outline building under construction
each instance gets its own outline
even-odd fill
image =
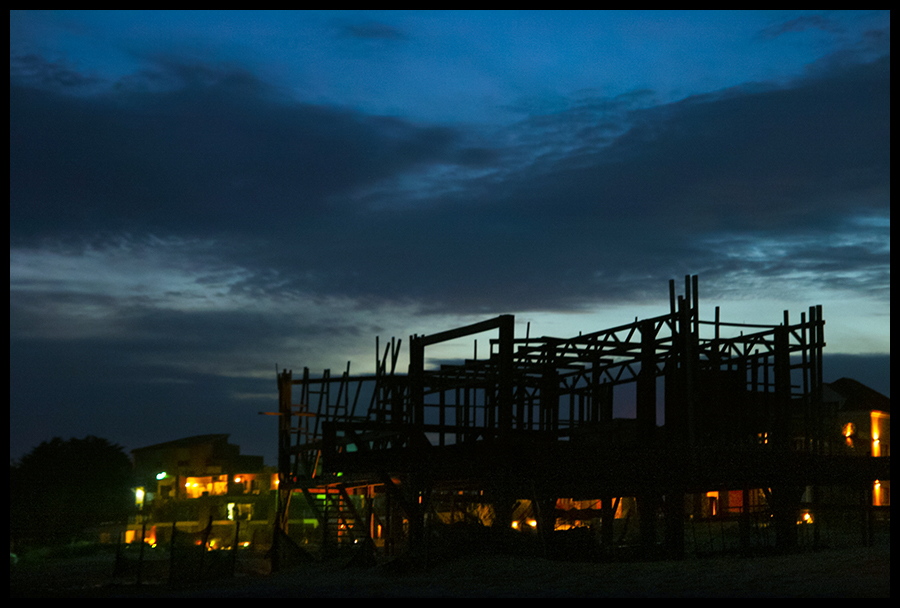
[[[275,538],[278,542],[322,553],[348,546],[362,547],[371,554],[391,555],[430,546],[462,529],[468,542],[484,537],[490,542],[510,543],[520,536],[547,552],[578,537],[575,553],[613,557],[627,550],[680,557],[698,525],[718,520],[743,553],[763,545],[792,550],[804,534],[819,542],[819,523],[834,511],[838,495],[866,533],[877,516],[871,488],[889,481],[889,453],[858,455],[847,451],[836,411],[823,401],[822,362],[825,324],[820,305],[771,326],[721,321],[717,306],[712,320],[701,320],[697,276],[686,276],[682,296],[670,280],[668,313],[609,329],[564,338],[516,336],[512,314],[430,335],[410,336],[408,371],[397,370],[402,341],[376,345],[376,373],[352,377],[348,367],[340,376],[279,373],[279,480]],[[488,352],[453,365],[427,366],[427,347],[478,334]],[[614,418],[613,403],[634,399],[634,418]]]

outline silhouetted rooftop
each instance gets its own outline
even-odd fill
[[[206,443],[219,442],[226,442],[231,434],[207,434],[188,437],[143,447],[134,449],[131,452],[137,452],[142,450],[157,449],[163,449],[194,446]]]
[[[853,379],[844,377],[825,385],[845,399],[841,404],[840,409],[844,411],[855,410],[877,410],[890,413],[890,398]]]

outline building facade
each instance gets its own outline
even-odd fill
[[[140,542],[141,538],[150,545],[171,543],[174,536],[179,535],[195,544],[205,544],[212,549],[223,549],[235,546],[261,548],[271,543],[271,527],[274,515],[274,492],[277,486],[277,475],[273,469],[265,467],[262,456],[241,455],[239,446],[228,443],[229,434],[211,434],[188,437],[132,450],[136,478],[135,499],[138,515],[130,522],[124,538],[126,543]]]

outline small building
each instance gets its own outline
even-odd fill
[[[843,378],[823,385],[823,401],[834,412],[835,420],[834,424],[839,428],[843,452],[848,455],[859,456],[885,457],[890,456],[890,398],[851,378]],[[876,507],[890,507],[890,480],[876,480],[873,485],[872,505]]]
[[[184,438],[132,450],[136,478],[135,499],[139,513],[129,525],[125,535],[125,543],[139,542],[142,536],[147,544],[169,543],[175,533],[188,535],[212,548],[229,548],[236,542],[243,547],[266,545],[271,542],[271,527],[274,515],[274,491],[277,486],[277,475],[273,468],[266,467],[262,456],[241,455],[239,446],[228,443],[229,434],[210,434]]]

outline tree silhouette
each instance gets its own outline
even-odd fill
[[[133,474],[130,460],[121,447],[101,438],[88,436],[83,439],[72,439],[65,441],[58,437],[43,442],[10,466],[10,537],[15,542],[54,543],[78,538],[84,530],[104,522],[119,522],[124,520],[133,507],[134,499],[131,491]]]

